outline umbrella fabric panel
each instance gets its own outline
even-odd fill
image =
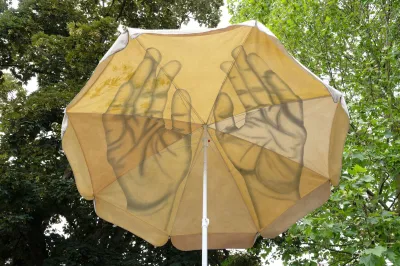
[[[247,54],[247,61],[251,68],[252,72],[256,74],[267,88],[271,95],[272,100],[275,104],[280,103],[288,102],[299,99],[305,100],[320,97],[329,96],[330,93],[324,84],[296,61],[285,49],[278,39],[261,31],[257,28],[253,28],[246,41],[243,45],[242,57]]]
[[[334,123],[334,117],[340,103],[335,103],[330,96],[325,98],[314,99],[303,101],[304,126],[307,133],[307,137],[304,146],[304,153],[303,162],[304,166],[314,171],[327,178],[331,179],[332,177],[329,172],[329,164],[332,162],[329,153],[331,131],[337,127],[342,128],[339,130],[344,130],[343,125],[338,125]],[[341,155],[336,159],[341,160],[342,156]],[[340,145],[342,144],[335,143],[335,145]]]
[[[130,40],[127,46],[121,51],[112,55],[100,63],[93,73],[88,82],[82,90],[67,107],[67,112],[70,113],[74,112],[79,113],[105,113],[111,104],[120,87],[130,80],[144,57],[146,53],[138,43],[134,40]],[[121,109],[122,111],[122,103],[120,103]]]
[[[66,133],[67,135],[69,128],[74,128],[77,136],[84,159],[80,163],[87,166],[90,182],[86,185],[90,185],[90,190],[93,191],[93,196],[96,196],[97,192],[116,180],[116,176],[114,171],[107,158],[107,143],[105,139],[105,134],[102,115],[98,114],[82,113],[70,113],[68,117],[68,127]],[[69,144],[68,139],[63,139],[63,144],[64,150],[68,149]],[[72,168],[76,179],[79,178],[80,170]]]
[[[73,170],[75,179],[79,193],[87,200],[93,200],[94,196],[91,178],[84,154],[80,143],[76,135],[74,128],[70,124],[63,135],[63,149],[66,154],[71,167]],[[64,145],[64,143],[68,143],[68,145]]]
[[[169,238],[167,234],[161,230],[148,224],[144,222],[140,219],[133,215],[125,209],[114,205],[106,201],[101,198],[96,197],[95,202],[95,210],[97,215],[103,219],[107,221],[125,229],[142,238],[148,242],[155,246],[161,246],[167,243]]]
[[[92,89],[92,87],[98,80],[99,79],[104,79],[101,77],[103,73],[113,59],[115,55],[112,55],[100,62],[92,74],[90,78],[83,88],[81,90],[73,99],[68,105],[65,111],[69,110],[80,101],[83,97],[87,95],[88,91]],[[66,123],[68,121],[68,117],[63,117],[66,119]]]
[[[349,129],[349,117],[345,103],[343,97],[340,104],[338,104],[334,119],[333,120],[330,137],[329,156],[329,173],[331,181],[334,186],[338,186],[341,173],[342,163],[342,156],[347,133]]]
[[[208,233],[210,237],[210,248],[218,249],[221,248],[243,248],[250,247],[253,243],[256,234],[258,230],[242,197],[238,186],[231,174],[229,169],[218,150],[214,142],[210,141],[208,151],[208,217],[210,221],[208,229]],[[174,245],[179,248],[185,250],[201,249],[201,243],[202,188],[202,176],[203,162],[202,160],[203,150],[199,149],[188,175],[187,181],[181,201],[174,222],[171,234]],[[248,239],[243,243],[239,244],[243,239]]]
[[[257,235],[253,233],[248,233],[233,232],[229,233],[208,233],[207,237],[208,239],[208,249],[224,249],[222,248],[231,249],[245,249],[250,248],[254,245]],[[186,235],[172,236],[171,239],[172,244],[178,249],[183,251],[198,250],[202,248],[202,234],[194,234],[192,235]]]
[[[330,194],[330,183],[331,182],[327,181],[320,185],[300,199],[298,201],[283,212],[278,217],[260,231],[261,236],[268,238],[273,238],[277,236],[286,230],[300,219],[324,204],[329,198]]]

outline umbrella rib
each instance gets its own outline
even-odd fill
[[[91,188],[93,196],[93,198],[95,197],[95,193],[93,183],[92,177],[89,166],[88,165],[86,156],[82,147],[81,142],[71,120],[70,118],[68,121],[69,126],[70,125],[73,130],[77,140],[79,144],[80,149],[84,158],[86,167],[88,171],[91,184]]]
[[[310,191],[302,197],[297,201],[294,202],[294,204],[286,208],[276,219],[272,221],[267,225],[261,228],[259,232],[261,233],[263,230],[271,226],[275,221],[279,219],[285,214],[289,212],[294,208],[300,204],[302,203],[301,200],[305,200],[309,197],[319,189],[324,186],[328,183],[331,184],[330,180],[326,180],[325,182],[317,186],[317,187]],[[310,212],[308,212],[307,211],[305,215],[308,215],[306,214]],[[322,204],[326,202],[325,200]],[[304,215],[302,216],[303,218],[304,216]],[[315,207],[314,210],[316,209]],[[300,219],[302,219],[301,217]]]
[[[237,56],[235,59],[234,57],[231,65],[223,81],[222,82],[216,97],[218,97],[219,93],[220,94],[223,87],[223,86],[228,79],[228,76],[229,74],[236,62],[236,60]],[[249,31],[244,38],[240,45],[240,46],[244,45],[244,44],[247,40],[250,34],[254,28],[255,27],[250,27],[250,29]],[[215,107],[216,102],[216,98],[215,99],[211,109],[210,113],[207,119],[207,124],[209,123],[211,116]]]
[[[330,124],[331,126],[329,138],[328,158],[328,175],[331,176],[332,168],[331,162],[332,152],[333,145],[332,147],[332,133],[334,130],[335,117],[336,119],[338,114],[339,116],[340,108],[342,108],[344,112],[345,110],[345,109],[342,104],[339,100],[335,109],[335,112],[332,118],[332,120]],[[338,178],[340,178],[340,174],[339,172],[339,176],[334,178],[336,179],[334,181],[335,183],[339,182]],[[348,127],[347,130],[346,132],[348,132]],[[349,116],[347,116],[348,118],[349,120]],[[340,153],[343,153],[343,149],[342,152]],[[344,145],[344,143],[341,144]]]
[[[176,210],[175,217],[170,217],[170,219],[167,226],[167,229],[171,226],[169,234],[172,232],[176,217],[178,213],[180,205],[182,201],[182,198],[186,189],[187,181],[188,178],[193,169],[195,164],[200,156],[199,156],[201,152],[200,153],[199,148],[201,145],[202,141],[199,141],[196,149],[194,155],[195,156],[188,172],[186,175],[185,180],[186,180],[185,183],[184,187],[182,191],[181,198],[177,206]],[[202,138],[204,133],[202,133],[200,137],[200,139]],[[200,129],[200,128],[196,130],[194,131],[196,131]],[[202,147],[201,150],[203,149]],[[175,196],[176,198],[176,193]]]
[[[106,202],[111,205],[119,209],[125,213],[129,215],[134,217],[144,223],[152,227],[157,230],[162,232],[166,234],[167,237],[168,235],[168,233],[162,229],[159,228],[145,221],[139,217],[135,215],[131,212],[128,212],[126,209],[122,208],[121,207],[106,200],[100,196],[96,197],[98,198],[102,201]],[[134,234],[140,237],[141,236],[137,235],[139,234],[131,232]],[[145,239],[146,238],[142,237],[141,238]],[[132,232],[129,230],[128,230],[128,231]]]
[[[195,109],[191,103],[182,95],[181,91],[178,91],[178,94],[182,100],[182,101],[185,105],[185,106],[188,110],[192,110],[197,117],[201,122],[202,124],[206,124],[205,123],[201,118],[201,117],[197,111]],[[187,103],[190,107],[190,108],[186,106]],[[175,88],[177,88],[177,87],[174,83]]]
[[[89,92],[92,87],[96,82],[102,74],[108,67],[113,59],[115,54],[111,54],[113,55],[110,55],[109,60],[107,63],[101,71],[89,86],[84,90],[83,89],[74,97],[70,103],[66,108],[66,111],[68,108],[68,110],[77,105],[80,100]],[[95,70],[92,73],[88,81],[88,82],[84,85],[87,86],[94,75],[97,69],[100,65],[101,64],[107,60],[104,60],[97,65]]]
[[[239,193],[242,197],[243,202],[246,207],[247,210],[254,223],[254,224],[257,229],[261,228],[260,225],[259,218],[255,210],[256,209],[254,209],[254,213],[256,217],[256,221],[254,221],[254,220],[249,209],[249,208],[245,202],[246,202],[242,195],[241,191],[238,184],[237,183],[227,163],[221,155],[221,153],[218,149],[216,152],[212,146],[213,145],[209,145],[214,151],[215,153],[220,155],[222,160],[227,168],[237,188]],[[248,191],[247,187],[246,185],[247,194],[249,198],[251,201],[253,208],[254,208],[254,204],[249,192]],[[244,177],[239,173],[242,179],[244,180]],[[209,136],[212,138],[214,137],[210,134]],[[215,139],[214,142],[216,143]]]

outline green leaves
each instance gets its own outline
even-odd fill
[[[243,265],[254,266],[261,266],[261,259],[258,257],[252,254],[234,253],[222,263],[222,266],[239,266]]]
[[[307,253],[311,256],[310,261],[327,261],[329,265],[384,265],[386,260],[397,260],[397,253],[391,253],[400,249],[400,225],[399,221],[400,207],[400,176],[397,169],[400,164],[400,101],[398,85],[400,81],[400,62],[398,54],[400,41],[399,24],[400,3],[393,1],[358,0],[332,1],[295,0],[291,1],[274,0],[270,1],[261,1],[231,0],[229,6],[235,23],[250,19],[257,19],[266,24],[300,62],[319,76],[328,80],[330,85],[344,93],[351,117],[351,126],[344,151],[342,177],[339,186],[333,189],[329,202],[302,220],[281,237],[270,241],[276,244],[277,252],[282,259],[290,265],[299,260]],[[378,247],[387,247],[386,252]]]
[[[376,255],[377,257],[381,257],[383,253],[387,251],[387,248],[385,247],[380,246],[376,246],[376,247],[369,249],[364,250],[362,253],[363,254],[369,255],[370,254]]]
[[[351,169],[347,171],[352,175],[356,175],[360,173],[365,173],[367,170],[361,166],[357,164]]]
[[[364,250],[361,254],[360,263],[362,265],[370,266],[371,265],[387,265],[385,261],[389,261],[393,263],[393,265],[398,265],[400,262],[400,255],[399,251],[395,252],[390,249],[389,250],[385,247],[380,246],[376,246],[376,247],[369,249]]]
[[[390,261],[394,264],[392,265],[400,265],[400,253],[398,250],[396,253],[392,250],[388,250],[386,254],[387,257],[389,261]]]
[[[381,266],[385,265],[385,263],[384,259],[373,254],[367,254],[369,255],[365,255],[361,256],[360,260],[360,264],[362,265],[369,266]]]

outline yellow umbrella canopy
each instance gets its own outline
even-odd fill
[[[201,249],[203,150],[202,137],[208,138],[208,216],[210,220],[208,231],[208,244],[211,249],[251,247],[257,235],[272,238],[283,232],[299,219],[324,203],[329,198],[331,186],[339,183],[343,147],[348,129],[349,118],[342,94],[325,84],[290,55],[274,35],[260,23],[251,21],[219,29],[212,29],[190,32],[179,30],[150,30],[130,29],[119,37],[111,49],[104,57],[85,86],[67,107],[63,125],[63,147],[74,173],[78,190],[85,199],[94,200],[98,216],[127,230],[156,246],[164,245],[170,237],[174,246],[182,250]]]

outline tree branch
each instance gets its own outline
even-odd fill
[[[386,176],[382,181],[380,185],[379,192],[378,194],[381,195],[382,194],[384,185],[386,181],[386,180],[391,176],[386,173]]]
[[[400,195],[400,191],[399,191],[396,196],[389,208],[391,211],[392,208],[395,204],[398,199],[399,199]]]
[[[353,254],[349,252],[340,250],[336,250],[331,248],[323,247],[330,251],[339,253],[346,254],[352,256]]]
[[[124,1],[122,2],[120,11],[116,19],[116,21],[118,21],[122,15],[124,8],[125,8],[126,0],[122,0]]]
[[[387,211],[390,211],[390,208],[380,199],[378,199],[378,203]],[[371,190],[367,189],[366,191],[369,196],[374,197],[375,197],[375,195]]]

